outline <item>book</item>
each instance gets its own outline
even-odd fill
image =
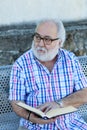
[[[52,109],[50,110],[46,113],[45,113],[38,109],[30,106],[22,102],[19,102],[15,104],[17,104],[17,105],[23,108],[25,108],[25,109],[30,111],[45,119],[48,118],[56,117],[61,115],[71,113],[77,111],[77,108],[73,107],[74,106],[69,106],[65,107]]]

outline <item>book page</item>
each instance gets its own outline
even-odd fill
[[[45,117],[46,116],[43,112],[36,108],[30,106],[22,102],[15,103],[17,104],[17,105],[26,109],[32,112],[37,114],[38,115],[42,117]]]
[[[71,106],[68,106],[66,107],[53,109],[47,112],[46,115],[49,119],[50,118],[54,117],[65,114],[73,112],[77,110],[75,107]]]
[[[50,118],[55,117],[61,115],[73,112],[77,110],[75,107],[71,106],[69,106],[61,108],[52,109],[45,114],[45,113],[36,108],[30,106],[22,102],[19,102],[15,104],[17,104],[17,105],[26,109],[42,117],[43,118],[47,118],[45,117]]]

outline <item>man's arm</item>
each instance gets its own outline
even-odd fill
[[[22,117],[27,120],[29,115],[29,112],[25,109],[21,107],[19,107],[16,103],[20,101],[11,101],[11,103],[13,110],[18,116]]]
[[[18,101],[11,101],[11,104],[14,112],[19,116],[27,120],[28,120],[29,113],[30,112],[25,109],[20,107],[15,103],[20,102]],[[45,120],[39,117],[33,113],[30,113],[29,121],[33,123],[44,124],[48,124],[53,122],[57,119],[56,118],[52,118],[47,120]],[[56,104],[56,103],[55,102],[55,104]]]
[[[71,105],[75,107],[78,107],[83,104],[87,103],[87,88],[85,88],[83,89],[78,91],[62,99],[61,100],[62,106],[58,106],[60,105],[55,102],[56,101],[50,102],[46,102],[46,103],[39,106],[38,105],[38,109],[40,109],[42,111],[46,112],[50,110],[51,109],[53,109],[59,107],[63,107]],[[29,111],[25,110],[27,109],[22,108],[15,104],[19,101],[12,101],[11,103],[14,111],[17,112],[15,113],[21,117],[25,118],[26,120],[28,119]],[[39,117],[33,113],[31,113],[30,116],[29,121],[34,122],[32,123],[47,124],[53,122],[57,119],[56,118],[52,118],[52,119],[45,120]]]
[[[83,89],[78,91],[62,99],[61,100],[61,104],[63,107],[71,105],[75,107],[78,107],[82,105],[83,104],[87,103],[87,88],[85,88]]]
[[[62,107],[71,106],[69,105],[73,106],[77,108],[83,104],[87,103],[87,88],[85,88],[83,89],[78,91],[68,96],[61,99],[61,100],[50,102],[46,102],[46,103],[41,105],[39,109],[43,111],[44,109],[46,113],[48,111],[51,109],[52,109],[60,107]]]

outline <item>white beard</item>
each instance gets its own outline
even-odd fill
[[[50,61],[53,60],[58,53],[58,47],[56,44],[55,48],[51,49],[52,50],[47,50],[47,49],[43,47],[38,47],[40,46],[36,47],[33,40],[32,45],[32,50],[34,54],[35,57],[40,60],[44,62],[46,61]],[[41,52],[38,51],[43,51]]]

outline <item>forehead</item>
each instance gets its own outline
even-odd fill
[[[42,36],[46,36],[57,37],[57,25],[55,23],[51,22],[43,22],[45,23],[40,23],[36,29],[36,32],[42,35]]]

